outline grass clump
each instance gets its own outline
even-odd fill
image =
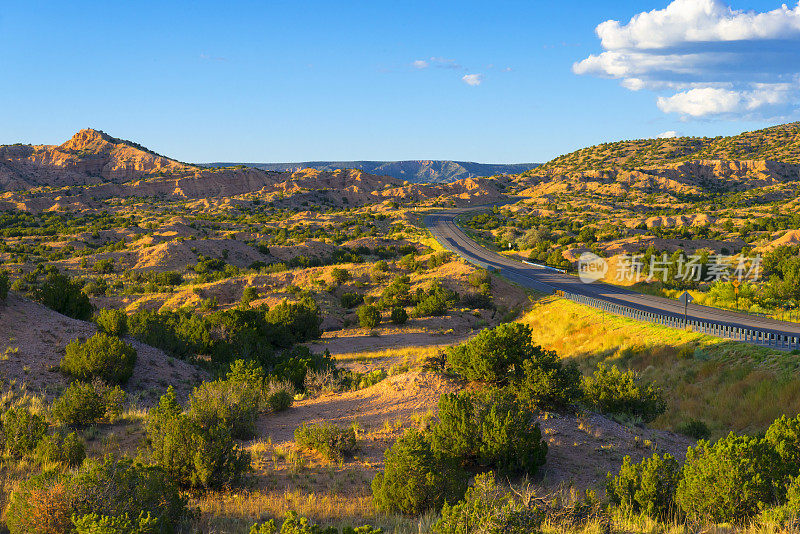
[[[529,506],[520,498],[499,488],[492,473],[477,474],[474,484],[467,490],[464,499],[452,505],[445,503],[440,517],[431,530],[432,534],[446,534],[466,532],[478,532],[495,534],[508,533],[538,533],[543,520],[543,514],[535,507]]]

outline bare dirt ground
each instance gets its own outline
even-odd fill
[[[548,446],[547,462],[538,475],[537,483],[546,488],[565,487],[574,487],[579,490],[603,488],[607,472],[616,472],[625,456],[630,456],[633,461],[637,462],[656,453],[661,454],[670,453],[682,464],[688,446],[695,444],[691,438],[670,432],[640,427],[623,425],[599,414],[573,415],[541,414],[537,421]]]
[[[394,434],[395,427],[408,428],[411,423],[417,423],[421,417],[434,412],[441,394],[455,391],[459,388],[452,380],[437,374],[419,370],[413,371],[390,377],[371,387],[356,391],[327,394],[315,398],[298,401],[287,411],[265,417],[260,422],[259,435],[270,438],[276,444],[292,442],[294,430],[303,423],[331,422],[341,426],[347,426],[356,422],[364,434]],[[388,423],[392,430],[385,432]]]
[[[269,438],[274,446],[292,448],[294,429],[305,423],[332,422],[341,426],[358,425],[361,450],[350,460],[339,466],[340,470],[357,472],[359,477],[368,480],[383,467],[383,454],[406,429],[428,427],[435,419],[439,397],[442,393],[458,391],[457,383],[434,373],[415,370],[391,378],[361,391],[331,394],[298,402],[286,412],[265,417],[260,421],[259,434],[263,439]],[[623,425],[599,414],[564,414],[542,413],[536,419],[548,444],[547,462],[532,482],[545,491],[569,488],[603,490],[607,472],[616,472],[626,455],[636,462],[655,453],[670,453],[682,462],[688,446],[694,443],[690,438],[669,432],[641,427]]]
[[[57,368],[65,352],[66,345],[77,338],[88,338],[95,334],[98,328],[92,323],[69,318],[32,301],[23,298],[11,292],[5,304],[0,304],[0,386],[7,389],[13,382],[18,388],[24,384],[29,392],[42,394],[51,399],[70,382]],[[143,407],[153,404],[170,384],[174,386],[177,394],[183,397],[187,396],[194,384],[205,377],[205,373],[186,362],[170,357],[160,350],[127,337],[126,341],[137,350],[137,360],[133,376],[124,389]]]

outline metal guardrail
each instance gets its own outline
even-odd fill
[[[673,328],[682,329],[689,328],[693,331],[723,338],[784,350],[800,349],[800,336],[790,335],[747,327],[746,328],[717,322],[688,319],[678,315],[644,311],[594,298],[558,290],[554,293],[564,298],[609,312],[636,320],[649,322]]]
[[[566,274],[567,270],[557,268],[543,264],[536,263],[525,260],[521,260],[521,263],[541,268],[557,272],[564,274]]]

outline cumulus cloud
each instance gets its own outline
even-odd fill
[[[473,86],[477,86],[481,84],[483,80],[483,74],[467,74],[462,77],[462,81],[468,85]]]
[[[784,5],[771,11],[759,12],[735,10],[719,0],[675,0],[665,8],[637,14],[626,25],[612,19],[597,26],[596,31],[604,51],[573,64],[574,73],[619,79],[622,86],[633,91],[649,90],[663,93],[657,97],[657,107],[667,113],[675,113],[688,117],[761,117],[785,115],[793,110],[798,101],[800,64],[800,2],[792,9]]]
[[[663,132],[656,136],[657,139],[666,139],[675,138],[679,136],[677,131],[672,130]]]
[[[429,65],[428,61],[422,60],[416,60],[411,63],[414,68],[421,69],[427,68]]]

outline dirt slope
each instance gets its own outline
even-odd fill
[[[69,379],[56,369],[65,352],[66,344],[78,338],[88,338],[97,331],[96,325],[64,316],[37,303],[10,293],[5,304],[0,303],[0,387],[5,390],[13,381],[18,386],[25,384],[28,390],[52,398],[69,383]],[[127,342],[134,346],[138,355],[134,374],[124,389],[137,400],[138,406],[147,406],[155,402],[168,386],[172,385],[181,397],[188,395],[192,388],[205,374],[186,362],[170,357],[160,350],[129,338]]]

